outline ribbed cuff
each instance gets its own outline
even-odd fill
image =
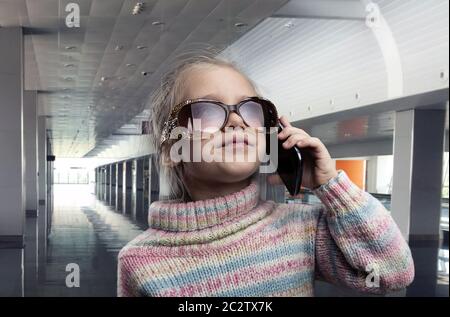
[[[344,170],[338,170],[338,174],[326,183],[312,190],[312,191],[321,201],[326,207],[330,214],[336,216],[344,214],[348,212],[363,208],[367,201],[366,192],[353,183],[345,172]]]

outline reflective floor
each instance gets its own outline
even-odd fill
[[[116,296],[117,256],[121,248],[129,241],[142,232],[143,228],[141,224],[134,224],[128,216],[117,212],[96,199],[91,187],[87,185],[54,185],[54,208],[52,229],[48,240],[45,270],[40,271],[37,288],[32,284],[25,283],[25,296]],[[67,265],[73,263],[78,264],[80,275],[80,287],[66,287],[66,278],[73,270],[66,271]]]
[[[136,223],[131,215],[116,211],[97,200],[93,192],[93,188],[87,185],[54,185],[54,207],[51,231],[46,246],[36,243],[38,235],[36,218],[27,218],[26,251],[0,249],[0,265],[2,269],[0,273],[0,295],[7,296],[116,296],[117,254],[124,245],[145,229],[145,223]],[[444,248],[422,244],[411,246],[416,266],[416,277],[414,282],[407,290],[395,293],[389,296],[449,296],[448,279],[448,247]],[[362,296],[354,292],[338,288],[325,283],[317,282],[316,289],[316,296]],[[66,271],[67,265],[78,264],[80,275],[80,287],[68,287],[65,280],[74,270]],[[24,263],[24,271],[19,270]]]

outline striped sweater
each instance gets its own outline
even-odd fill
[[[319,279],[365,292],[382,294],[388,291],[401,289],[413,282],[414,268],[409,248],[389,213],[378,200],[352,183],[344,171],[339,169],[338,175],[313,191],[323,204],[280,204],[260,199],[257,183],[253,183],[239,192],[217,198],[192,202],[159,201],[152,204],[149,210],[149,222],[150,228],[125,246],[119,254],[118,277],[118,296],[314,296],[314,280]]]

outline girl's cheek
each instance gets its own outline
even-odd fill
[[[264,134],[258,134],[257,141],[257,148],[258,158],[262,158],[262,154],[263,156],[265,154],[266,144],[266,139]]]

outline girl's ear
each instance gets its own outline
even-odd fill
[[[170,157],[166,156],[164,156],[164,159],[162,161],[162,166],[166,167],[173,168],[179,165],[182,162],[175,162],[170,159]]]
[[[166,161],[165,159],[162,164],[164,167],[168,167],[172,168],[179,165],[182,162],[177,162],[171,161],[170,159]]]
[[[173,161],[170,157],[169,153],[170,145],[168,148],[166,144],[162,150],[163,155],[162,156],[161,164],[162,166],[171,168],[175,167],[181,163],[181,161],[177,162]]]
[[[191,147],[192,147],[191,143],[191,139],[187,137],[181,138],[174,140],[169,140],[161,146],[162,161],[162,165],[168,167],[173,167],[178,166],[182,162],[189,162],[192,160],[191,153],[192,152]]]

